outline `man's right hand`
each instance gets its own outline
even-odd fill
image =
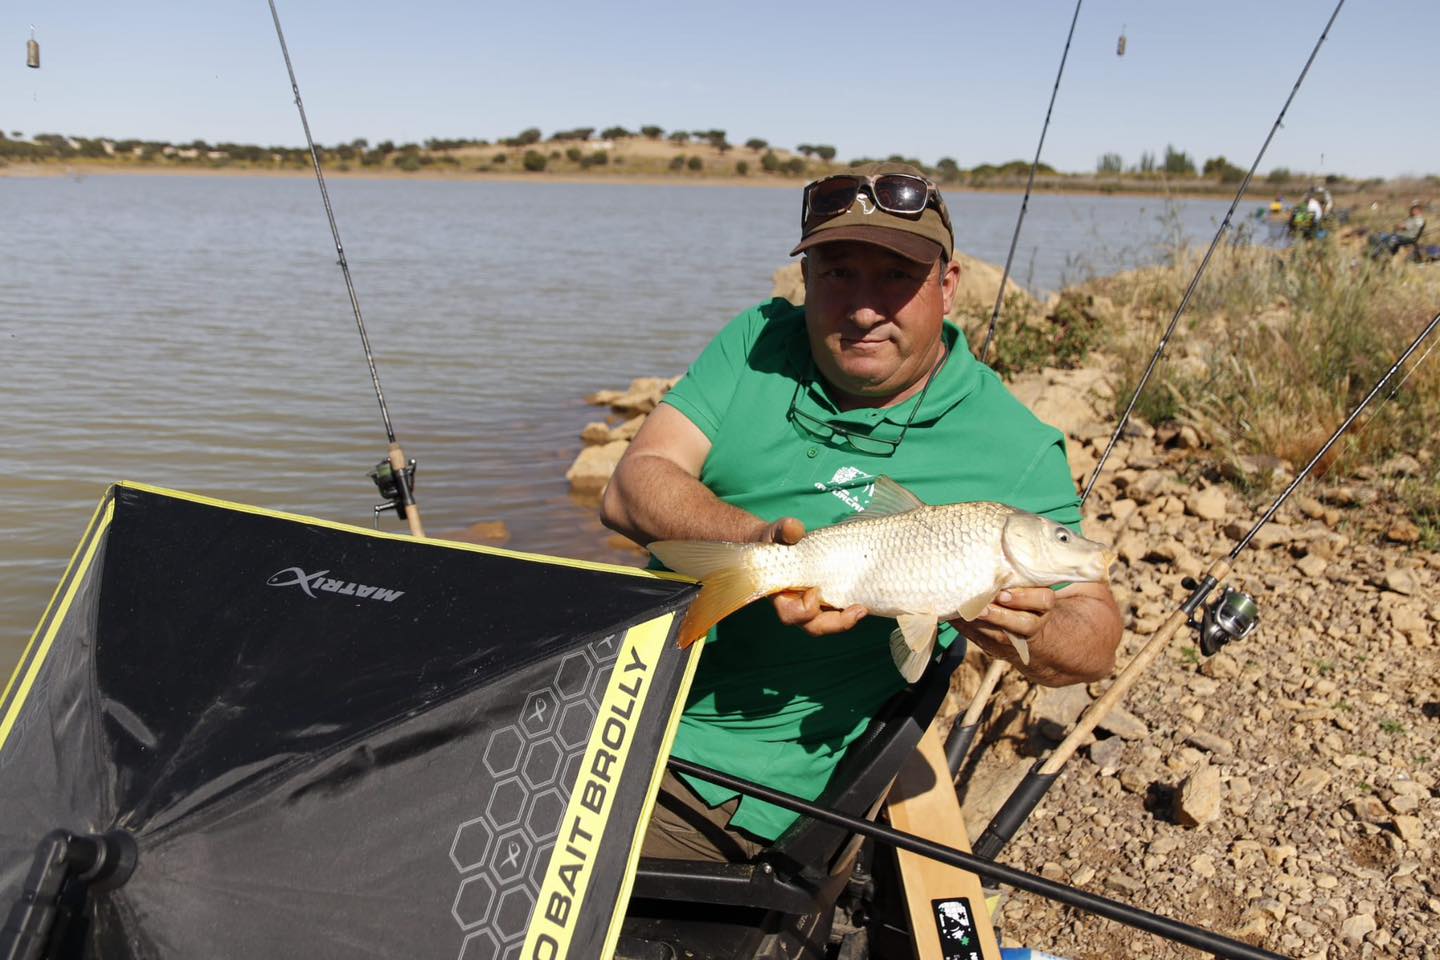
[[[809,635],[817,637],[843,632],[852,629],[868,612],[865,607],[855,604],[841,610],[823,606],[818,588],[812,587],[802,591],[783,591],[772,598],[777,615],[782,623],[800,628]],[[759,542],[792,545],[798,543],[806,533],[802,521],[792,517],[784,517],[766,526],[756,538]]]

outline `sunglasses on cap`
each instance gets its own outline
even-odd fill
[[[864,189],[878,209],[893,215],[918,221],[928,207],[935,208],[947,229],[951,227],[947,211],[934,184],[923,178],[907,174],[891,173],[866,176],[847,174],[834,175],[814,181],[806,186],[803,195],[802,230],[807,231],[818,222],[841,215],[851,208]]]

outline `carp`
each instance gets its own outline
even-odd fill
[[[1115,555],[1106,545],[1087,539],[1052,520],[996,502],[972,502],[928,507],[896,481],[880,476],[868,508],[834,525],[810,532],[794,545],[682,540],[652,542],[648,548],[666,567],[701,581],[702,589],[681,627],[679,646],[687,647],[727,615],[755,600],[782,591],[818,588],[823,604],[840,609],[859,603],[871,614],[895,618],[899,624],[890,639],[890,652],[900,673],[911,683],[920,676],[932,656],[940,620],[975,620],[1004,588],[1106,580]],[[1010,637],[1022,662],[1029,663],[1028,645],[1022,637]]]

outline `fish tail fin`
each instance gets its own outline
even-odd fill
[[[700,541],[660,541],[649,545],[648,549],[669,568],[702,581],[701,592],[690,608],[681,627],[678,645],[682,649],[691,645],[724,617],[753,601],[776,591],[763,585],[749,555],[756,549],[756,544]]]

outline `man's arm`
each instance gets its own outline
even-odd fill
[[[992,656],[1009,661],[1034,682],[1048,686],[1061,686],[1100,679],[1114,671],[1116,650],[1123,630],[1122,616],[1107,583],[1075,583],[1057,591],[1040,587],[1012,588],[1003,591],[978,619],[969,623],[959,619],[951,621],[957,630]],[[1031,660],[1028,666],[1020,663],[1009,634],[1021,636],[1028,640]]]
[[[795,544],[805,535],[804,525],[794,517],[782,517],[771,523],[719,499],[698,480],[712,443],[692,421],[673,407],[662,403],[650,414],[620,460],[603,495],[600,513],[603,524],[642,545],[658,540],[688,539]],[[851,629],[867,612],[857,604],[840,611],[821,607],[817,589],[802,592],[783,592],[773,598],[781,623],[798,626],[814,637]]]
[[[648,416],[618,464],[602,497],[601,520],[605,525],[642,545],[658,540],[681,539],[722,540],[737,542],[758,540],[768,524],[751,513],[721,501],[697,479],[712,445],[703,432],[676,408],[662,403]]]

